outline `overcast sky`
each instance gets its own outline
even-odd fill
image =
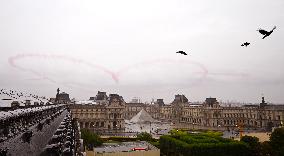
[[[260,102],[261,93],[265,95],[267,101],[277,103],[284,103],[284,30],[284,0],[278,0],[151,0],[100,0],[50,0],[46,1],[36,0],[0,0],[0,84],[1,88],[20,90],[47,96],[55,96],[58,87],[77,99],[87,99],[91,96],[95,96],[98,90],[122,95],[127,102],[133,97],[139,97],[144,101],[151,101],[151,99],[164,98],[167,103],[172,101],[175,94],[185,94],[190,101],[204,101],[206,97],[214,97],[224,101],[231,100],[243,102]],[[271,35],[263,40],[261,35],[256,30],[260,28],[270,31],[274,26],[278,27]],[[176,54],[179,49],[188,52],[187,56]],[[239,46],[246,41],[252,43],[247,47]]]

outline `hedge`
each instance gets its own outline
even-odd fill
[[[216,136],[207,136],[203,134],[195,134],[195,136],[190,134],[186,135],[182,134],[183,135],[169,135],[161,136],[160,141],[160,147],[162,154],[164,154],[168,156],[247,156],[249,153],[249,146],[246,144],[242,142],[229,140],[225,139],[224,140],[220,137]]]

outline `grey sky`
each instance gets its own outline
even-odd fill
[[[224,100],[232,100],[248,102],[258,102],[263,92],[269,102],[284,103],[284,73],[283,69],[284,61],[283,29],[284,25],[284,0],[205,0],[200,1],[184,0],[145,0],[141,1],[127,0],[107,0],[103,1],[71,0],[60,1],[56,0],[43,1],[37,0],[0,0],[0,49],[1,53],[0,64],[0,86],[54,97],[57,86],[77,99],[86,99],[90,96],[94,96],[98,90],[121,94],[128,101],[133,97],[141,97],[143,101],[149,101],[153,98],[164,98],[166,102],[172,101],[175,93],[184,94],[192,101],[201,101],[210,96]],[[278,27],[270,36],[263,40],[261,35],[255,30],[259,28],[270,30],[274,25]],[[189,53],[188,57],[176,54],[177,50],[183,50]],[[245,41],[252,42],[247,48],[239,46]],[[118,83],[112,78],[111,73],[116,74]],[[9,57],[14,63],[18,68],[9,63]]]

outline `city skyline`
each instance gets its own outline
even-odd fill
[[[283,35],[284,19],[283,14],[284,2],[280,0],[270,1],[263,0],[259,1],[254,0],[250,1],[239,0],[230,2],[223,0],[217,2],[208,0],[200,2],[190,1],[152,1],[134,2],[129,0],[117,1],[86,1],[82,2],[72,1],[16,1],[0,1],[0,13],[4,16],[0,16],[0,49],[1,53],[0,64],[0,88],[20,90],[48,97],[54,97],[58,87],[63,91],[69,93],[71,97],[82,100],[96,95],[97,91],[104,91],[108,93],[116,93],[124,97],[125,101],[129,101],[134,97],[139,97],[142,101],[163,98],[167,104],[172,101],[175,94],[184,94],[189,100],[198,101],[204,101],[206,97],[213,97],[223,101],[236,101],[250,103],[259,103],[263,93],[267,102],[284,104],[284,98],[282,94],[284,90],[284,74],[282,70],[284,54]],[[259,28],[270,30],[275,26],[277,27],[269,37],[262,39],[262,35],[257,32]],[[177,51],[184,51],[189,55],[185,56],[176,54]],[[245,42],[250,42],[250,46],[244,47],[240,45]]]
[[[40,103],[54,102],[55,98],[56,100],[57,94],[54,96],[48,97],[23,91],[10,89],[2,88],[0,88],[0,98],[2,101],[0,102],[0,106],[5,107],[10,107],[12,101],[17,101],[22,105],[26,104],[26,100],[32,101],[31,102],[31,103],[35,102]],[[76,104],[83,104],[81,103],[90,104],[95,104],[96,99],[95,99],[98,94],[105,94],[109,99],[111,95],[118,95],[122,97],[126,103],[131,103],[152,104],[156,103],[160,100],[161,100],[165,103],[163,104],[169,105],[173,103],[176,97],[177,96],[182,95],[186,97],[187,98],[188,96],[184,94],[174,94],[171,99],[171,97],[169,97],[170,101],[166,101],[164,97],[143,100],[142,101],[143,97],[135,96],[137,97],[126,98],[122,95],[118,93],[111,93],[103,91],[97,91],[95,95],[81,99],[77,99],[73,97],[68,93],[64,92],[66,91],[61,91],[58,87],[57,92],[63,95],[63,94],[68,96],[70,100]],[[225,106],[240,106],[254,104],[252,105],[257,105],[265,98],[263,94],[258,102],[253,103],[251,102],[238,101],[230,100],[216,99],[220,105]],[[189,104],[203,104],[206,100],[208,98],[215,98],[210,96],[206,97],[202,100],[188,99]],[[270,104],[279,105],[277,104],[283,105],[283,103],[274,103],[270,101],[265,101],[266,103]]]

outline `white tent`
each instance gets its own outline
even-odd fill
[[[129,121],[132,123],[143,123],[152,122],[156,122],[156,120],[151,117],[143,108],[142,110]]]

